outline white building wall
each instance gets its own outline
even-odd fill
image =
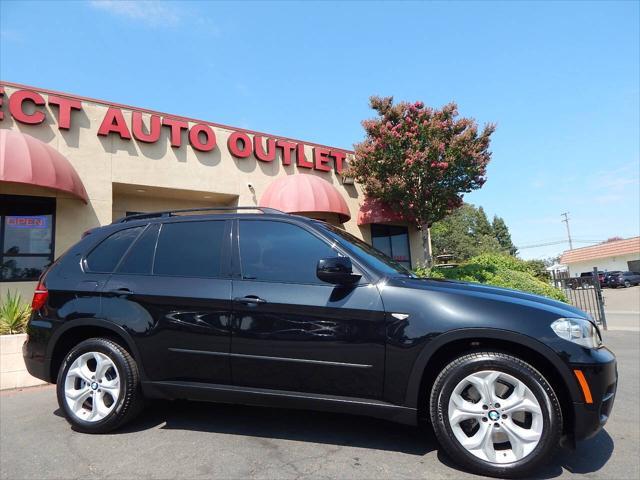
[[[620,270],[625,271],[629,270],[627,262],[640,259],[640,255],[636,254],[629,254],[602,258],[568,264],[569,273],[572,278],[578,276],[583,272],[591,272],[595,266],[601,271],[609,271]]]

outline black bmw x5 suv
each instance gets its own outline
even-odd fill
[[[236,210],[222,213],[168,212],[133,216],[91,231],[52,265],[41,278],[33,299],[33,312],[23,353],[30,374],[57,385],[58,404],[73,427],[81,432],[100,433],[116,429],[139,413],[145,398],[186,399],[337,411],[378,417],[413,425],[429,421],[443,449],[464,467],[478,473],[509,477],[526,475],[550,457],[562,439],[570,444],[593,435],[607,422],[616,392],[617,374],[615,356],[603,346],[599,330],[587,314],[567,304],[516,291],[459,282],[422,279],[352,235],[323,222],[266,209],[253,212]]]

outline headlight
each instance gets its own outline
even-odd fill
[[[588,320],[577,318],[560,318],[552,323],[551,327],[556,334],[561,338],[575,343],[587,348],[596,348],[600,346],[602,342],[596,326]]]

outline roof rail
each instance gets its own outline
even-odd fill
[[[210,211],[227,211],[250,210],[254,210],[262,212],[264,214],[285,214],[285,212],[271,208],[254,206],[252,207],[237,206],[239,207],[227,206],[222,207],[207,207],[187,209],[183,209],[169,210],[145,213],[130,215],[115,221],[112,223],[124,223],[128,221],[140,220],[148,218],[171,217],[183,213],[190,213]]]

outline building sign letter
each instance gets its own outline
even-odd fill
[[[300,167],[310,169],[314,167],[313,163],[308,161],[305,154],[305,145],[302,143],[297,143],[297,155],[296,153],[297,160],[297,166]]]
[[[71,110],[81,110],[82,106],[80,101],[62,97],[52,96],[50,95],[48,99],[48,105],[58,105],[58,115],[57,120],[59,129],[63,129],[67,130],[70,129],[71,123]]]
[[[263,142],[263,137],[259,135],[254,135],[254,154],[257,159],[261,161],[270,162],[274,160],[276,156],[276,140],[271,138],[267,138],[267,147],[266,151],[264,150],[262,140]]]
[[[198,124],[189,129],[189,140],[192,147],[197,150],[205,152],[213,150],[216,146],[216,138],[215,134],[212,129],[208,126],[204,124]],[[201,141],[200,133],[203,133],[206,138],[205,142],[203,144]]]
[[[329,164],[329,158],[330,150],[326,148],[318,147],[313,148],[314,161],[315,169],[318,170],[327,172],[331,171],[331,167]]]
[[[239,158],[246,158],[250,156],[252,152],[252,144],[250,138],[245,133],[241,132],[234,132],[229,136],[227,144],[229,151],[234,157]],[[239,146],[239,141],[241,142],[241,146]]]
[[[98,131],[98,135],[105,136],[109,135],[110,132],[118,133],[121,138],[126,139],[131,139],[131,135],[126,124],[124,117],[121,110],[116,108],[110,107],[107,112]]]
[[[168,117],[164,117],[162,120],[162,125],[171,127],[171,132],[170,139],[172,148],[179,148],[181,145],[182,134],[182,130],[188,130],[188,123],[186,122],[175,119]]]
[[[291,164],[291,154],[296,148],[296,144],[283,140],[278,140],[276,144],[278,148],[282,148],[282,164],[286,166]]]
[[[160,138],[161,128],[161,121],[159,115],[150,115],[150,122],[149,133],[145,133],[145,126],[143,121],[141,112],[133,111],[132,114],[132,131],[134,138],[142,142],[149,143],[154,143]]]
[[[12,94],[9,100],[9,109],[12,117],[19,122],[26,124],[41,124],[45,119],[45,115],[42,111],[38,110],[28,115],[24,110],[24,102],[28,100],[32,102],[37,106],[41,106],[45,105],[45,99],[38,93],[26,90],[19,90]]]

